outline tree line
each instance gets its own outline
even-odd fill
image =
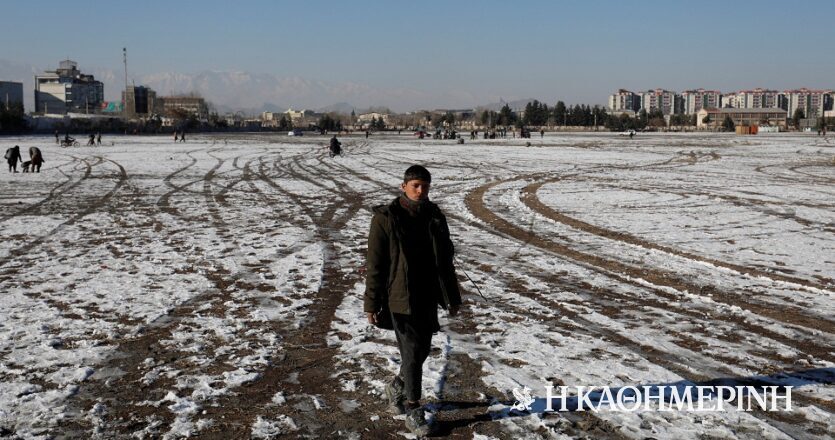
[[[0,103],[0,133],[7,134],[21,133],[29,129],[28,123],[25,116],[23,105],[20,103],[10,103],[8,106],[4,103]]]

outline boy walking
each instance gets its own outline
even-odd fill
[[[431,180],[430,171],[419,165],[413,165],[406,170],[401,188],[403,193],[389,204],[375,207],[368,239],[367,271],[364,310],[369,323],[382,326],[390,321],[396,337],[401,357],[400,371],[385,388],[391,411],[406,415],[406,426],[417,436],[428,435],[432,429],[420,404],[422,376],[422,367],[430,352],[432,334],[440,329],[437,312],[439,306],[448,310],[451,317],[457,315],[461,301],[453,260],[454,252],[446,219],[439,207],[428,199]]]

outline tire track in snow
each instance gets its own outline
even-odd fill
[[[659,349],[644,341],[651,340],[651,334],[640,340],[634,340],[625,335],[618,329],[587,319],[575,309],[551,298],[547,294],[522,288],[512,288],[512,286],[523,286],[528,282],[512,274],[503,272],[488,274],[493,278],[498,277],[506,288],[524,298],[530,299],[547,311],[535,310],[510,303],[506,300],[492,301],[490,305],[518,317],[520,321],[524,318],[532,318],[547,326],[550,332],[559,333],[571,338],[586,336],[610,342],[631,352],[650,363],[665,369],[691,383],[701,385],[740,385],[767,386],[791,384],[792,379],[808,380],[809,374],[803,371],[777,374],[770,378],[743,378],[730,369],[716,365],[714,355],[676,341],[671,341],[683,350],[690,352],[703,359],[682,358],[681,355]],[[791,426],[791,424],[806,419],[800,414],[777,414],[761,411],[754,411],[753,416],[794,438],[816,424],[810,420],[805,426]],[[565,280],[556,275],[542,274],[539,268],[529,266],[522,269],[526,275],[549,286],[565,286]],[[797,389],[792,400],[806,406],[815,405],[830,412],[835,411],[835,403],[800,394],[802,390]],[[622,309],[606,306],[596,312],[609,317],[615,322],[624,323]],[[587,300],[601,305],[601,301],[595,297],[602,293],[603,289],[595,289]],[[553,386],[568,385],[564,379],[552,376],[548,378]],[[576,413],[558,413],[576,423]],[[751,366],[733,362],[744,371]],[[478,260],[468,260],[471,266],[476,268]],[[509,264],[527,266],[524,262],[514,261]],[[830,383],[818,373],[824,384]],[[570,290],[577,292],[574,285],[569,285]],[[628,385],[640,386],[648,384],[633,383]],[[484,356],[492,360],[489,353]],[[595,417],[606,417],[602,414]],[[634,367],[640,369],[640,364]],[[628,307],[629,303],[621,306]]]
[[[66,193],[71,190],[90,177],[92,166],[84,161],[85,173],[74,182],[72,176],[64,172],[61,168],[83,162],[80,158],[73,156],[67,156],[72,158],[72,161],[63,163],[54,168],[66,177],[65,181],[51,188],[48,195],[44,198],[35,203],[22,208],[16,211],[7,213],[0,217],[0,223],[2,223],[16,217],[22,216],[38,209],[44,205],[52,201],[57,197]]]
[[[331,200],[319,215],[310,203],[283,188],[265,173],[263,163],[258,176],[271,188],[294,201],[312,219],[312,224],[303,226],[314,226],[314,237],[325,246],[322,282],[315,295],[313,307],[305,323],[300,328],[284,328],[281,333],[282,339],[293,344],[285,344],[277,361],[264,370],[259,378],[240,387],[235,395],[227,395],[218,401],[216,406],[207,409],[207,415],[215,420],[224,420],[213,432],[221,432],[225,435],[247,435],[257,415],[265,413],[272,398],[279,391],[289,393],[287,399],[297,399],[307,395],[318,396],[327,407],[338,408],[338,402],[332,399],[344,393],[336,382],[329,377],[332,372],[322,365],[333,364],[337,349],[326,344],[335,312],[344,297],[359,280],[357,270],[346,275],[341,271],[339,250],[333,244],[343,241],[341,232],[345,225],[362,207],[363,195],[342,188],[330,188],[319,180],[325,177],[311,169],[299,166],[300,155],[291,158],[295,167],[288,164],[286,168],[291,178],[301,180],[332,193]],[[335,411],[327,413],[288,409],[295,421],[303,420],[305,429],[322,434],[323,424],[327,426],[327,432],[338,430],[363,431],[364,421],[345,416]],[[230,420],[231,412],[243,406],[254,409],[242,420]],[[297,374],[297,383],[289,383],[285,380],[293,373]]]
[[[647,249],[652,249],[694,261],[705,263],[730,270],[742,275],[746,275],[794,285],[800,288],[810,287],[817,291],[822,290],[827,291],[829,287],[800,278],[768,272],[696,254],[668,246],[655,243],[624,232],[619,232],[579,220],[559,212],[541,201],[538,196],[538,192],[544,185],[559,182],[561,178],[551,178],[537,181],[528,185],[522,189],[522,202],[533,211],[554,221],[593,235],[634,245]],[[524,180],[525,176],[519,176],[516,180]]]
[[[119,344],[111,358],[105,364],[103,368],[126,372],[123,376],[103,384],[99,383],[86,386],[77,400],[77,404],[83,408],[82,414],[98,403],[104,403],[107,410],[97,429],[113,435],[131,433],[142,428],[141,420],[150,417],[158,423],[157,429],[170,427],[174,420],[174,413],[146,406],[148,399],[164,399],[166,393],[173,388],[173,378],[159,378],[148,384],[143,384],[143,378],[150,373],[149,369],[175,363],[192,355],[176,347],[170,348],[158,343],[171,337],[174,330],[185,321],[195,317],[198,312],[225,317],[226,309],[224,305],[231,300],[231,289],[235,287],[261,289],[261,286],[247,285],[245,274],[233,273],[214,264],[204,268],[198,260],[195,265],[203,268],[202,273],[216,288],[197,295],[173,308],[163,316]],[[190,193],[202,196],[209,208],[209,226],[234,243],[234,237],[230,237],[225,223],[219,213],[220,202],[214,197],[212,180],[218,176],[217,171],[226,160],[216,158],[217,163],[200,179],[181,185],[168,184],[173,189],[164,195],[163,203],[157,202],[156,207],[188,223],[194,223],[193,219],[186,218],[178,209],[172,208],[168,200],[174,194],[184,191],[190,186],[202,182],[202,191]],[[68,420],[65,425],[81,432],[90,432],[89,422],[78,420]],[[166,182],[195,164],[196,159],[192,157],[192,162],[165,177]],[[208,311],[203,310],[203,305],[210,304],[221,304]],[[145,359],[154,359],[163,364],[146,365]],[[180,249],[170,236],[167,241],[172,248]],[[198,406],[212,403],[210,399],[206,401],[197,400]],[[223,369],[223,365],[213,363],[212,368]],[[192,371],[187,364],[182,370]]]
[[[650,288],[637,280],[645,280],[655,286],[668,287],[680,292],[702,292],[703,287],[682,280],[670,273],[651,268],[639,268],[595,255],[577,251],[567,246],[536,235],[502,218],[488,209],[484,204],[484,194],[493,187],[504,182],[500,181],[486,184],[467,194],[465,200],[468,209],[485,223],[504,235],[554,253],[580,265],[622,282],[645,289]],[[767,318],[788,324],[797,325],[816,331],[825,331],[832,333],[831,324],[825,324],[818,318],[780,310],[774,310],[769,307],[738,300],[727,295],[715,295],[715,301],[724,305],[737,307]],[[810,339],[799,341],[773,332],[746,322],[739,322],[739,326],[750,326],[757,329],[757,333],[778,341],[799,351],[811,354],[820,359],[832,361],[831,347]],[[659,296],[675,302],[681,299],[678,295],[663,290],[657,287],[653,287],[649,289]],[[711,288],[710,293],[717,292],[717,289]]]
[[[457,434],[472,435],[478,431],[484,431],[488,434],[495,435],[498,428],[492,424],[488,424],[486,429],[478,427],[479,423],[493,419],[489,414],[473,414],[473,409],[482,406],[476,401],[474,406],[470,403],[464,404],[453,404],[455,412],[451,413],[450,408],[442,408],[439,414],[439,432],[445,434]],[[461,370],[454,373],[458,379],[452,384],[453,386],[466,384],[470,395],[479,393],[489,396],[495,394],[495,390],[488,388],[482,378],[485,373],[481,367],[466,356],[455,356],[455,361]],[[581,417],[586,420],[580,424],[578,417],[571,415],[564,415],[584,432],[591,428],[596,438],[604,438],[619,439],[623,437],[611,425],[592,413],[586,413]],[[340,163],[336,163],[340,168],[356,178],[370,183],[378,187],[383,191],[389,190],[389,186],[384,182],[378,181],[364,174],[358,172]],[[476,335],[476,330],[469,321],[453,324],[454,328],[466,335],[471,337]],[[466,223],[467,221],[451,213],[446,213],[447,217],[456,219]],[[458,320],[463,320],[466,315],[462,315]],[[498,435],[502,436],[504,431],[499,431]],[[440,404],[445,405],[442,400]]]
[[[105,205],[121,188],[127,180],[128,176],[124,168],[116,162],[106,158],[107,161],[112,163],[117,166],[119,170],[118,179],[113,188],[100,197],[96,200],[87,204],[80,212],[71,215],[69,219],[59,224],[53,228],[47,233],[32,240],[23,245],[10,250],[6,256],[0,258],[0,267],[6,266],[10,262],[21,257],[25,257],[28,253],[48,240],[57,233],[68,226],[73,225],[88,215],[95,212]],[[93,165],[89,165],[89,170],[105,161],[101,157],[96,157],[97,161]],[[81,179],[85,181],[90,179]]]

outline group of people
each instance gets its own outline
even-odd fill
[[[9,166],[9,172],[17,173],[17,163],[21,161],[22,170],[24,173],[29,172],[38,172],[39,174],[42,165],[45,161],[39,148],[34,146],[29,148],[30,161],[23,161],[21,155],[19,146],[15,144],[15,146],[6,150],[5,157]]]
[[[68,146],[73,146],[76,139],[70,136],[69,133],[65,133],[63,140],[59,137],[58,129],[54,131],[55,142],[57,145]],[[102,137],[100,131],[95,133],[89,133],[88,138],[87,146],[100,146],[102,142]]]
[[[87,145],[90,146],[101,145],[101,136],[100,132],[96,133],[90,133],[88,137],[89,139]]]

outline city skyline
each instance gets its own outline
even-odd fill
[[[826,41],[835,10],[833,2],[814,1],[803,4],[804,10],[787,14],[783,3],[767,1],[727,4],[713,1],[673,4],[666,2],[572,4],[530,3],[512,6],[491,2],[446,5],[434,2],[422,3],[419,7],[373,2],[320,6],[247,2],[233,10],[221,2],[179,3],[175,9],[154,1],[141,5],[96,4],[94,11],[64,10],[59,2],[45,1],[35,10],[19,1],[4,5],[7,25],[0,32],[7,44],[0,56],[0,80],[30,82],[32,75],[56,68],[65,57],[77,61],[80,69],[105,82],[105,98],[116,100],[124,86],[122,47],[128,47],[129,82],[154,87],[160,94],[199,92],[220,106],[255,109],[267,105],[317,108],[345,101],[357,107],[386,106],[398,112],[431,107],[465,108],[494,102],[533,98],[552,105],[557,101],[604,105],[609,94],[620,88],[637,91],[659,88],[680,91],[696,88],[730,91],[760,87],[779,90],[801,88],[832,89],[835,59],[821,55],[816,42]],[[209,93],[199,88],[214,80],[229,90]],[[804,32],[781,31],[801,17]],[[26,101],[32,101],[31,87],[26,87]],[[43,14],[60,8],[61,14]],[[49,32],[31,32],[39,26]]]

